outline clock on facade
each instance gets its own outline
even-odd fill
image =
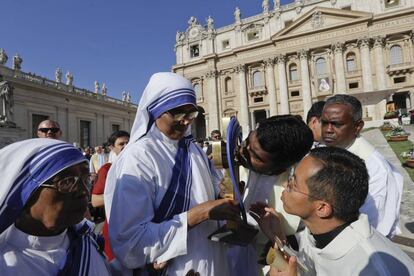
[[[190,38],[194,38],[198,36],[199,34],[199,29],[195,27],[193,28],[189,31],[189,36]]]

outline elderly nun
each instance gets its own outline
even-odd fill
[[[67,143],[53,139],[37,138],[14,143],[0,150],[0,257],[0,275],[110,275],[104,257],[98,252],[98,245],[89,224],[83,217],[87,207],[88,197],[86,182],[89,176],[88,163],[79,150]]]
[[[142,96],[131,133],[130,142],[110,169],[105,187],[105,205],[109,226],[109,235],[114,254],[125,269],[140,269],[142,275],[146,274],[145,265],[154,263],[154,267],[164,267],[166,275],[185,275],[188,271],[197,272],[201,275],[227,275],[226,250],[224,245],[208,240],[208,236],[217,229],[217,220],[225,219],[240,220],[239,209],[236,203],[228,199],[217,199],[217,184],[207,156],[193,141],[191,134],[191,124],[198,115],[195,93],[190,81],[175,73],[156,73],[151,78]]]

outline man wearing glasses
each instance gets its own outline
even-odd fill
[[[217,199],[219,192],[207,156],[193,141],[191,134],[191,124],[198,115],[195,94],[191,82],[176,73],[158,73],[153,75],[143,93],[132,129],[130,141],[108,173],[104,195],[105,207],[109,228],[109,238],[115,258],[120,262],[124,271],[130,269],[144,273],[153,267],[166,269],[165,275],[185,275],[189,272],[210,276],[219,275],[228,275],[226,256],[226,248],[223,244],[211,241],[207,237],[219,228],[216,220],[231,220],[240,221],[240,211],[237,203],[229,199]]]
[[[58,123],[50,119],[42,121],[38,126],[37,131],[37,136],[40,138],[47,138],[60,140],[61,136],[62,136],[62,132]]]
[[[346,150],[335,147],[322,147],[313,149],[292,171],[281,198],[285,212],[301,217],[306,226],[305,230],[299,233],[300,247],[296,258],[291,256],[286,271],[280,267],[271,269],[269,276],[282,275],[288,276],[301,275],[414,275],[414,263],[401,249],[382,235],[370,225],[367,215],[359,213],[360,207],[364,204],[369,188],[368,180],[369,176],[363,160]],[[253,205],[254,212],[258,214],[256,218],[262,230],[273,243],[287,243],[280,216],[271,208],[262,203]],[[297,261],[303,263],[308,271],[301,270],[297,265]]]
[[[390,238],[397,234],[401,233],[399,226],[399,217],[401,200],[401,196],[403,188],[403,177],[373,146],[362,137],[360,137],[360,132],[365,124],[362,118],[362,109],[360,101],[353,96],[338,94],[328,99],[324,106],[321,119],[323,143],[328,147],[332,146],[344,148],[363,159],[367,167],[370,178],[369,181],[369,195],[361,208],[361,213],[367,214],[370,222],[380,233]]]

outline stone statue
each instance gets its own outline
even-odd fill
[[[176,36],[176,42],[178,43],[183,41],[184,39],[184,33],[182,32],[177,31]]]
[[[208,31],[212,31],[214,28],[214,20],[210,15],[207,19],[207,27]]]
[[[59,68],[57,68],[55,72],[55,82],[60,83],[61,83],[62,79],[62,70]]]
[[[122,93],[122,101],[126,102],[127,100],[127,93],[128,92],[124,91]]]
[[[16,70],[21,70],[21,65],[23,61],[21,57],[20,58],[19,54],[16,54],[13,58],[13,69]]]
[[[242,23],[241,22],[241,12],[239,8],[240,7],[236,7],[234,12],[235,22],[238,24]]]
[[[8,57],[4,49],[0,48],[0,64],[2,65],[6,64],[6,63],[8,59]]]
[[[14,104],[13,97],[13,89],[9,83],[5,81],[1,81],[3,82],[0,82],[0,99],[2,103],[2,112],[0,116],[0,127],[16,127],[15,122],[14,124],[11,120],[11,114],[13,114],[13,109],[12,109]]]
[[[272,1],[274,2],[274,8],[275,10],[280,9],[280,0],[276,0]]]
[[[67,71],[66,76],[66,85],[71,86],[73,85],[73,75],[69,72],[71,71]]]
[[[100,87],[99,82],[97,81],[94,82],[95,88],[94,92],[97,94],[99,93]]]
[[[102,88],[102,95],[106,96],[107,94],[107,88],[105,83],[103,83]]]
[[[197,19],[193,16],[191,16],[188,22],[189,26],[193,27],[193,26],[197,25]]]
[[[128,91],[126,97],[126,102],[129,103],[130,103],[132,99],[130,94]]]
[[[263,0],[262,3],[263,13],[267,14],[269,11],[269,0]]]

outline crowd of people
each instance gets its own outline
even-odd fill
[[[359,135],[364,125],[361,104],[354,96],[338,94],[312,106],[305,123],[298,115],[279,115],[262,120],[238,148],[235,157],[240,169],[240,181],[244,181],[243,202],[247,219],[243,220],[241,204],[234,199],[221,197],[221,186],[224,174],[211,161],[211,141],[222,141],[220,130],[214,130],[209,140],[194,141],[190,127],[198,113],[195,93],[190,81],[175,73],[157,73],[152,76],[142,95],[131,132],[117,130],[108,139],[109,152],[98,146],[93,154],[89,147],[83,153],[75,146],[60,140],[63,132],[57,122],[46,120],[38,125],[38,138],[17,142],[0,150],[0,254],[0,275],[49,275],[324,275],[414,275],[414,262],[389,239],[399,233],[399,217],[403,182],[401,174],[376,149]],[[226,220],[240,226],[246,223],[260,231],[246,246],[226,244],[208,239]],[[87,212],[89,200],[94,208],[105,208],[103,230],[97,234]],[[277,262],[263,262],[268,252],[281,255]]]

